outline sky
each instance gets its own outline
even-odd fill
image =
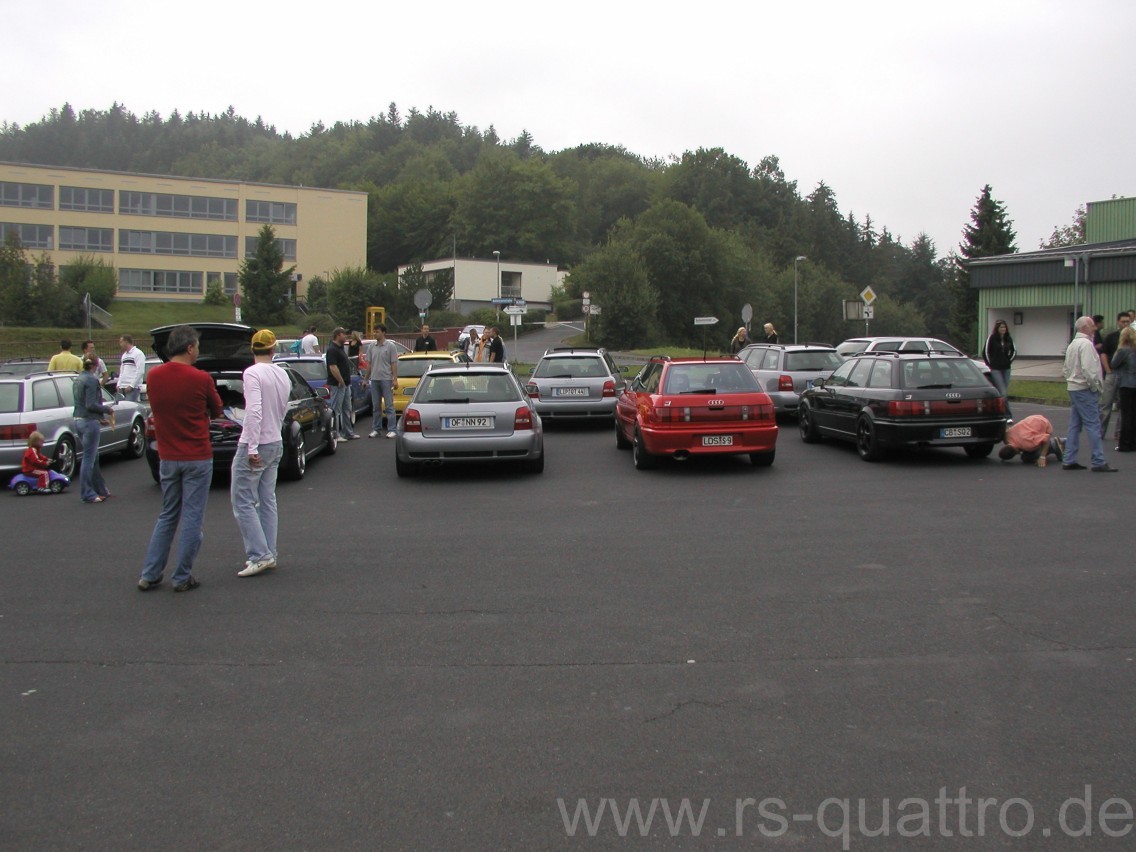
[[[907,245],[925,232],[941,257],[956,249],[982,187],[988,183],[1013,224],[1019,250],[1034,250],[1086,202],[1136,194],[1136,111],[1131,104],[1136,5],[1126,0],[951,0],[867,0],[680,4],[582,0],[565,5],[485,0],[480,3],[279,0],[271,4],[209,0],[194,3],[50,0],[0,0],[7,35],[0,65],[8,82],[0,98],[0,120],[23,125],[39,120],[55,107],[105,110],[116,101],[134,113],[223,112],[227,109],[301,136],[317,123],[366,121],[395,103],[404,117],[411,108],[456,113],[460,122],[510,141],[526,130],[546,153],[593,142],[619,146],[644,157],[672,158],[700,148],[719,148],[753,166],[772,154],[803,197],[822,181],[832,188],[843,216],[867,217]]]

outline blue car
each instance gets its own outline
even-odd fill
[[[315,355],[299,355],[287,353],[274,355],[274,362],[285,362],[297,370],[314,390],[327,386],[328,379],[326,362],[323,356]],[[352,404],[352,426],[357,415],[369,413],[371,406],[370,389],[357,370],[353,369],[350,381]]]

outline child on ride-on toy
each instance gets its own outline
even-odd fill
[[[28,438],[28,447],[22,458],[21,472],[28,476],[36,476],[37,490],[44,492],[49,490],[51,460],[46,457],[40,451],[45,442],[45,436],[38,431],[33,431]]]

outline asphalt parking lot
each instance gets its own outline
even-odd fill
[[[914,453],[867,465],[849,444],[803,445],[792,422],[783,423],[775,466],[762,471],[737,458],[636,471],[607,428],[549,428],[546,473],[442,469],[409,481],[394,477],[393,441],[362,439],[311,463],[304,481],[279,485],[281,568],[260,577],[237,579],[243,556],[225,488],[213,488],[194,593],[133,588],[160,498],[144,462],[108,461],[103,470],[115,498],[104,505],[82,505],[74,489],[59,497],[0,495],[5,547],[0,615],[0,849],[235,849],[872,848],[1130,848],[1136,788],[1132,756],[1136,614],[1126,504],[1136,466],[1109,451],[1114,477],[966,458],[961,450]],[[1045,412],[1063,434],[1069,410],[1016,405],[1015,415]]]

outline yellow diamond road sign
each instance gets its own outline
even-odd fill
[[[871,305],[876,298],[876,295],[870,286],[867,286],[860,294],[860,296],[865,305]]]

